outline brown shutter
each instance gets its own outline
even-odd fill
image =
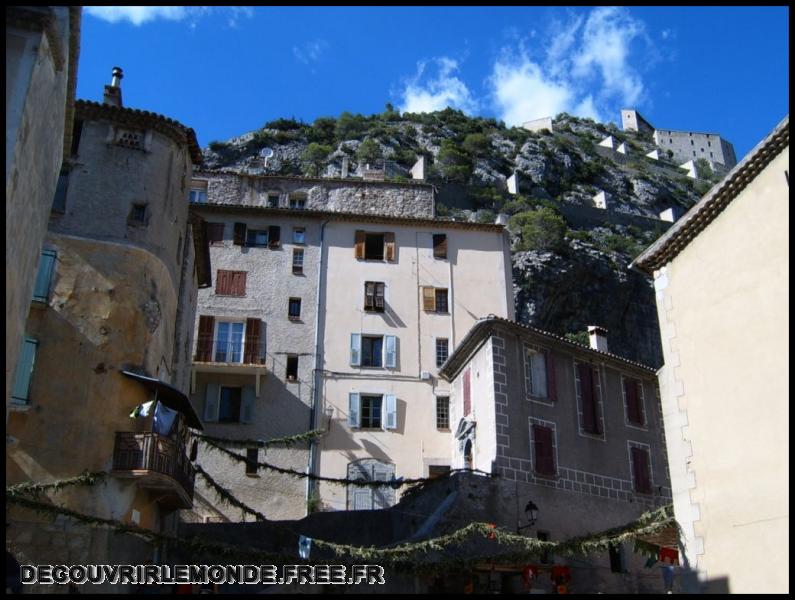
[[[375,308],[384,309],[384,297],[385,283],[375,283]]]
[[[471,388],[470,379],[471,369],[467,369],[464,374],[463,388],[464,402],[464,416],[470,415],[471,410]]]
[[[580,379],[580,385],[583,415],[583,427],[586,432],[598,434],[600,433],[597,419],[596,400],[594,391],[593,370],[589,364],[585,363],[579,363],[578,368]]]
[[[213,345],[214,323],[214,317],[201,315],[199,320],[199,324],[196,355],[195,360],[198,362],[211,362]]]
[[[447,238],[446,234],[434,234],[433,236],[434,258],[447,259]]]
[[[207,223],[207,227],[208,243],[212,244],[216,243],[223,242],[224,228],[224,223]]]
[[[391,232],[386,232],[388,233],[384,233],[384,253],[386,261],[394,261],[396,256],[395,251],[395,234]]]
[[[535,471],[540,474],[550,476],[555,476],[555,470],[552,429],[534,424],[533,431],[535,458]]]
[[[435,289],[431,287],[424,286],[422,289],[423,299],[423,310],[430,311],[435,311],[436,306],[435,303]]]
[[[631,449],[633,474],[635,481],[635,492],[648,494],[652,493],[648,460],[648,454],[644,449],[633,447]]]
[[[639,403],[637,381],[631,378],[624,378],[624,384],[627,407],[627,412],[628,420],[632,423],[642,425],[642,420],[639,409]]]
[[[258,319],[248,318],[246,321],[244,357],[244,363],[249,364],[255,364],[260,362],[261,353],[260,352],[260,329],[261,321]]]
[[[554,364],[554,356],[551,351],[545,349],[544,353],[546,370],[548,394],[548,399],[552,401],[557,401],[557,391]]]
[[[216,282],[216,286],[215,293],[221,295],[228,295],[230,287],[230,280],[229,276],[230,272],[225,270],[217,270]]]
[[[280,226],[269,226],[268,231],[268,245],[272,248],[280,246]]]
[[[375,284],[372,282],[365,282],[365,309],[370,309],[374,308],[375,304]]]
[[[355,233],[355,258],[360,259],[365,259],[365,232],[358,229]]]
[[[231,295],[241,296],[245,296],[246,286],[246,282],[247,272],[235,271],[236,272],[231,272],[232,276]]]
[[[246,223],[234,223],[234,232],[233,241],[234,245],[243,246],[245,245],[246,233]]]

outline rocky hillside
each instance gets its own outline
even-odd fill
[[[662,153],[658,161],[644,156],[655,148],[651,140],[635,132],[619,131],[615,126],[561,114],[554,119],[552,131],[530,132],[520,128],[508,128],[493,119],[473,118],[451,109],[427,114],[398,113],[388,104],[385,112],[367,117],[344,113],[337,118],[323,117],[308,125],[288,118],[272,121],[259,130],[222,142],[212,142],[204,152],[207,167],[262,173],[261,148],[268,147],[274,151],[267,163],[267,174],[340,177],[344,157],[348,157],[349,176],[357,177],[366,166],[384,169],[387,179],[410,179],[409,171],[419,157],[425,156],[426,179],[437,186],[437,214],[444,218],[493,222],[498,212],[510,215],[517,320],[558,333],[581,336],[590,323],[608,328],[610,351],[659,367],[662,359],[652,285],[647,278],[627,268],[632,259],[671,225],[657,217],[667,208],[687,209],[712,185],[709,180],[692,180]],[[598,144],[608,136],[613,136],[615,147],[624,142],[626,155]],[[594,209],[594,196],[605,191],[609,210]],[[518,194],[509,194],[506,180],[515,172],[518,178]]]

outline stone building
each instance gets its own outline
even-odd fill
[[[735,153],[732,144],[715,133],[705,133],[664,129],[655,128],[634,109],[622,109],[621,113],[623,129],[651,135],[656,145],[665,153],[669,151],[672,159],[679,163],[683,163],[692,160],[703,159],[710,163],[711,167],[720,172],[728,171],[737,164]]]
[[[194,472],[186,450],[188,428],[202,426],[187,397],[196,290],[210,284],[210,264],[203,222],[189,212],[188,193],[193,164],[202,160],[193,130],[155,113],[121,107],[120,70],[114,69],[113,83],[105,89],[105,103],[77,100],[69,171],[55,198],[34,288],[22,353],[14,376],[8,434],[14,438],[5,455],[8,483],[53,481],[75,476],[86,470],[110,472],[105,482],[89,487],[71,487],[51,494],[54,503],[88,515],[117,520],[161,532],[173,530],[177,509],[191,506]],[[123,544],[110,530],[85,527],[70,519],[45,517],[13,505],[8,513],[7,546],[21,562],[31,564],[137,564],[153,559],[151,547],[134,537],[123,537]],[[131,411],[149,401],[155,401],[145,417],[131,418]]]
[[[433,187],[416,183],[360,182],[199,172],[192,183],[194,207],[208,222],[216,287],[200,292],[193,372],[193,399],[202,410],[209,436],[253,441],[301,433],[313,428],[329,429],[327,436],[309,448],[248,448],[247,457],[302,472],[309,468],[321,476],[344,477],[358,464],[372,477],[375,469],[399,476],[423,476],[432,468],[449,466],[445,428],[437,428],[436,411],[443,408],[444,389],[433,373],[478,315],[493,312],[508,316],[512,310],[508,243],[502,226],[433,220]],[[305,481],[252,468],[216,451],[202,453],[201,464],[221,485],[270,518],[299,518],[306,513],[307,505],[342,510],[353,504],[353,492],[336,486],[307,486]],[[215,504],[215,492],[200,484],[195,512],[204,520],[239,520],[239,510]],[[355,396],[358,408],[349,414]],[[370,496],[368,509],[377,507]]]
[[[633,266],[654,276],[665,363],[659,374],[676,518],[682,528],[686,564],[697,577],[688,591],[747,593],[788,593],[788,478],[789,346],[787,333],[789,318],[789,133],[788,116],[661,238],[634,260]]]
[[[491,506],[497,520],[505,513],[515,516],[517,528],[538,539],[563,540],[615,527],[638,517],[643,512],[669,503],[671,498],[655,370],[609,353],[604,329],[590,327],[591,349],[538,329],[491,315],[476,322],[440,370],[441,377],[450,382],[450,422],[453,435],[448,437],[452,468],[469,468],[497,475],[514,491],[497,507]],[[657,572],[652,583],[643,567],[646,558],[633,554],[631,544],[615,546],[608,555],[580,563],[570,563],[580,590],[608,592],[640,592],[657,590],[661,579]],[[527,521],[520,509],[533,503],[539,513],[536,523]]]
[[[76,83],[81,16],[81,7],[20,6],[6,7],[6,316],[6,420],[11,396],[11,383],[23,341],[25,321],[28,315],[35,277],[54,194],[62,165],[70,156],[71,139]]]

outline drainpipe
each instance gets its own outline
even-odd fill
[[[320,340],[320,326],[321,316],[324,312],[324,307],[321,307],[322,295],[322,285],[324,238],[325,228],[329,221],[327,220],[322,222],[320,230],[319,256],[317,278],[316,322],[315,327],[315,354],[313,372],[313,386],[312,403],[309,420],[309,430],[315,429],[320,405],[320,397],[321,371],[319,367],[322,357],[319,344]],[[314,437],[310,442],[307,473],[315,474],[317,458],[317,442]],[[316,483],[307,477],[306,495],[307,513],[309,501],[311,494],[316,488]]]

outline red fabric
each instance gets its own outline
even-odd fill
[[[570,570],[569,566],[552,566],[551,576],[552,580],[558,584],[567,582],[571,579]]]
[[[666,560],[670,560],[671,565],[679,565],[678,554],[678,550],[669,548],[664,548],[660,548],[659,558],[660,562],[666,562]]]

